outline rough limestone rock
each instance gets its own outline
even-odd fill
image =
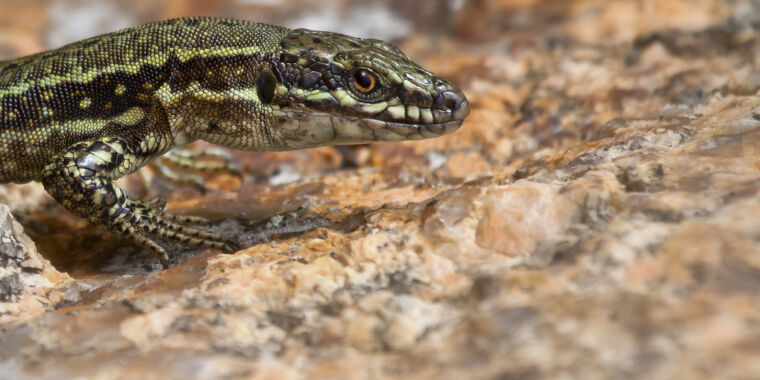
[[[366,16],[368,26],[387,16],[410,34],[399,43],[412,57],[461,85],[472,103],[472,114],[456,135],[426,141],[285,153],[235,154],[247,176],[244,183],[222,176],[208,179],[210,192],[171,186],[145,172],[122,181],[134,197],[167,196],[170,210],[216,218],[215,231],[237,237],[247,248],[233,255],[172,247],[172,267],[158,271],[155,258],[77,219],[43,198],[36,209],[20,209],[17,214],[45,257],[71,280],[33,256],[33,245],[10,220],[6,208],[0,208],[0,283],[5,311],[0,317],[0,378],[323,379],[534,379],[546,378],[722,379],[756,378],[760,368],[760,132],[760,3],[748,0],[525,1],[497,0],[452,2],[449,10],[430,0],[402,6],[400,2],[253,2],[219,1],[200,10],[177,4],[164,8],[115,2],[91,8],[136,20],[209,12],[304,25],[306,13],[337,22],[323,27],[356,33],[355,15]],[[17,36],[47,29],[32,23],[13,26],[7,35]],[[13,55],[33,45],[0,40]],[[24,7],[0,4],[0,18]],[[51,18],[53,33],[64,24]],[[45,13],[47,2],[31,2]]]
[[[71,281],[68,275],[58,272],[45,258],[41,257],[32,240],[23,231],[23,227],[15,220],[7,205],[0,204],[0,323],[24,320],[31,318],[51,308],[52,305],[63,299],[64,295],[54,290]]]

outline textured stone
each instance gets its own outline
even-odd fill
[[[0,204],[0,323],[28,319],[47,310],[63,296],[54,290],[71,281],[68,275],[58,272],[47,260],[40,256],[32,240],[23,232],[23,228],[13,217],[8,206]]]

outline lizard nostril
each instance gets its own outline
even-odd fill
[[[457,104],[457,99],[449,97],[448,96],[445,100],[445,104],[444,104],[446,108],[452,110],[456,108]]]
[[[462,101],[462,97],[454,92],[448,91],[443,94],[443,100],[444,100],[443,104],[447,110],[455,110],[459,105]]]

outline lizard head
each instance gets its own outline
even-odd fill
[[[430,138],[452,132],[458,129],[469,112],[469,104],[463,93],[447,81],[418,66],[396,47],[380,40],[355,38],[335,33],[296,29],[282,40],[280,52],[267,65],[257,81],[257,91],[262,102],[269,105],[271,117],[270,128],[283,138],[283,144],[292,149],[321,145],[333,145]]]

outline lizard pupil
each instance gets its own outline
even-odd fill
[[[358,91],[363,93],[367,93],[373,90],[376,83],[376,79],[375,75],[367,70],[361,69],[354,72],[354,85]]]

